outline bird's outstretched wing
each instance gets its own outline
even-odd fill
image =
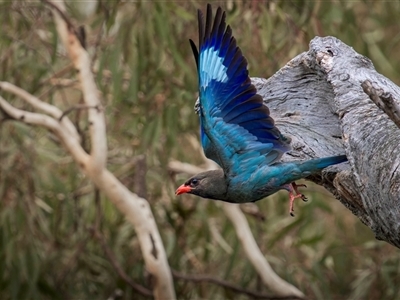
[[[225,24],[225,12],[218,8],[212,24],[212,7],[208,4],[205,25],[202,12],[198,10],[199,32],[199,52],[191,39],[190,43],[196,60],[199,79],[199,87],[201,140],[204,151],[207,157],[217,162],[224,170],[227,175],[233,175],[245,172],[249,172],[260,165],[272,164],[278,160],[284,152],[290,150],[289,142],[274,125],[274,121],[270,116],[268,107],[264,105],[262,97],[258,95],[248,76],[247,62],[237,46],[230,27]]]

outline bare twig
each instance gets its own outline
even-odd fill
[[[61,69],[56,72],[55,72],[49,77],[43,80],[38,84],[41,86],[43,86],[55,79],[62,76],[67,74],[67,73],[72,71],[73,69],[73,67],[72,62]]]
[[[44,127],[59,134],[61,130],[58,124],[59,124],[55,119],[49,116],[39,113],[35,113],[22,110],[16,108],[7,102],[4,98],[0,96],[0,106],[7,116],[14,119],[14,120],[18,120],[28,124],[43,126]]]
[[[53,117],[53,118],[57,118],[62,114],[61,110],[56,107],[52,105],[42,101],[36,97],[30,94],[24,90],[8,82],[4,82],[0,81],[0,89],[6,92],[11,93],[17,96],[25,101],[31,105],[36,109],[40,110]]]
[[[400,128],[400,105],[398,104],[390,93],[385,93],[381,90],[375,89],[372,84],[369,80],[365,80],[361,85],[364,91],[377,106],[386,113],[391,120]]]
[[[60,122],[63,114],[61,110],[55,106],[45,102],[36,97],[32,95],[26,91],[8,82],[0,82],[0,89],[6,92],[13,94],[17,96],[29,104],[34,108],[42,111],[47,114],[56,119],[60,117]],[[80,138],[73,123],[66,117],[62,124],[69,132],[75,139],[80,140]]]
[[[175,278],[187,281],[196,282],[207,282],[212,283],[231,290],[237,293],[244,294],[251,297],[258,299],[278,299],[282,300],[287,299],[302,299],[295,296],[275,296],[268,294],[259,293],[251,290],[242,288],[237,285],[221,279],[219,278],[213,277],[209,275],[199,275],[183,274],[175,270],[172,270],[172,273]]]
[[[84,104],[77,104],[64,111],[60,117],[59,116],[59,121],[63,121],[62,120],[66,115],[75,110],[79,110],[94,109],[101,109],[101,107],[97,106],[91,106]]]
[[[53,9],[56,10],[59,15],[60,15],[64,22],[68,25],[68,29],[74,33],[74,34],[79,40],[82,47],[85,47],[85,34],[81,32],[80,31],[81,27],[77,30],[70,19],[67,16],[64,12],[64,10],[59,6],[55,4],[51,1],[47,0],[41,0],[48,5]]]
[[[65,127],[60,126],[60,122],[49,116],[43,114],[30,112],[18,109],[9,104],[5,99],[0,96],[0,105],[1,109],[5,112],[7,116],[15,120],[23,122],[27,124],[40,126],[44,127],[52,132],[58,136],[63,143],[66,148],[74,157],[79,166],[82,168],[88,163],[89,157],[85,151],[81,147],[78,139],[73,136],[70,131],[66,130]]]

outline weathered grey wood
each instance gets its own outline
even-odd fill
[[[376,72],[371,61],[356,52],[350,47],[334,37],[316,37],[310,43],[310,49],[294,58],[284,67],[268,80],[257,78],[252,79],[265,101],[282,132],[292,138],[293,150],[284,157],[285,160],[301,159],[341,154],[346,153],[350,162],[329,168],[320,175],[310,179],[323,185],[330,191],[365,224],[371,228],[377,239],[386,241],[400,249],[400,240],[400,129],[391,121],[387,115],[374,104],[360,86],[365,80],[369,80],[375,88],[381,90],[387,97],[391,96],[399,105],[400,88],[388,79]]]

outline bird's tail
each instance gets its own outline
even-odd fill
[[[338,155],[340,156],[336,156],[321,158],[310,160],[298,164],[298,166],[303,172],[320,170],[329,166],[341,163],[347,161],[347,159],[346,155]]]

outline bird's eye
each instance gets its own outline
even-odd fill
[[[193,178],[190,183],[191,186],[196,186],[199,182],[200,181],[196,178]]]

